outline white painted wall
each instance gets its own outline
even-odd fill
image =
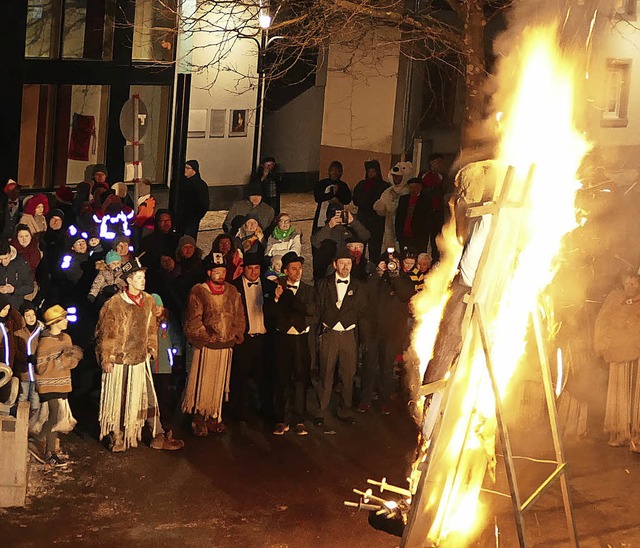
[[[391,152],[395,113],[400,51],[399,41],[390,37],[389,46],[382,46],[385,42],[384,37],[372,33],[366,39],[361,41],[361,48],[356,52],[343,46],[333,45],[329,47],[328,67],[323,118],[322,145],[387,153]]]
[[[190,105],[191,110],[207,110],[206,134],[204,138],[187,138],[187,158],[199,160],[202,178],[211,186],[236,185],[246,183],[251,173],[257,96],[257,44],[251,39],[235,39],[230,34],[212,30],[224,26],[228,28],[238,28],[247,25],[243,19],[250,16],[244,9],[235,13],[208,14],[191,40],[194,47],[190,57],[193,72]],[[229,137],[229,109],[247,109],[247,135],[243,137]],[[228,112],[224,138],[209,138],[210,109],[224,109]],[[246,28],[245,32],[250,33],[252,29]]]

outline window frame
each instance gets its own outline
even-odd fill
[[[630,93],[630,88],[632,64],[632,59],[614,59],[610,58],[606,60],[606,72],[607,84],[605,88],[601,118],[601,127],[617,128],[622,127],[627,127],[628,123],[628,112]],[[622,81],[619,96],[616,100],[617,107],[615,115],[611,115],[607,109],[610,97],[609,96],[610,87],[609,82],[614,69],[617,70],[622,69]]]

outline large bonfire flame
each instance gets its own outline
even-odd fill
[[[573,104],[576,67],[558,50],[556,26],[530,28],[523,34],[517,62],[510,65],[517,68],[517,74],[504,75],[514,85],[512,95],[501,104],[502,116],[498,164],[504,175],[510,165],[513,169],[506,210],[494,217],[494,235],[489,252],[485,250],[486,262],[476,276],[472,296],[481,307],[499,392],[503,402],[511,380],[525,352],[525,340],[531,313],[536,309],[540,293],[551,283],[563,236],[576,227],[575,194],[578,188],[576,173],[588,145],[575,129]],[[440,544],[447,539],[459,546],[482,523],[478,516],[478,497],[488,466],[491,473],[495,462],[495,400],[477,327],[472,323],[466,334],[457,366],[451,377],[441,425],[428,450],[428,465],[425,470],[427,494],[420,498],[421,508],[411,509],[428,522],[424,544]],[[443,290],[453,278],[461,249],[449,225],[442,233],[447,244],[443,263],[426,284],[430,291],[424,292],[416,306],[419,324],[414,334],[414,348],[419,357],[422,373],[433,354],[435,335],[447,298]],[[498,177],[497,197],[504,178]]]

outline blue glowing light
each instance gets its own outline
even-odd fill
[[[77,312],[77,308],[75,307],[71,307],[67,308],[67,313],[70,314],[76,314]]]
[[[71,255],[65,255],[62,260],[60,267],[60,268],[64,270],[68,269],[71,265],[72,259]]]

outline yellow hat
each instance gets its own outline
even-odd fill
[[[49,326],[55,323],[60,320],[67,318],[67,312],[64,308],[59,305],[54,305],[46,310],[44,313],[44,319],[45,325]]]

